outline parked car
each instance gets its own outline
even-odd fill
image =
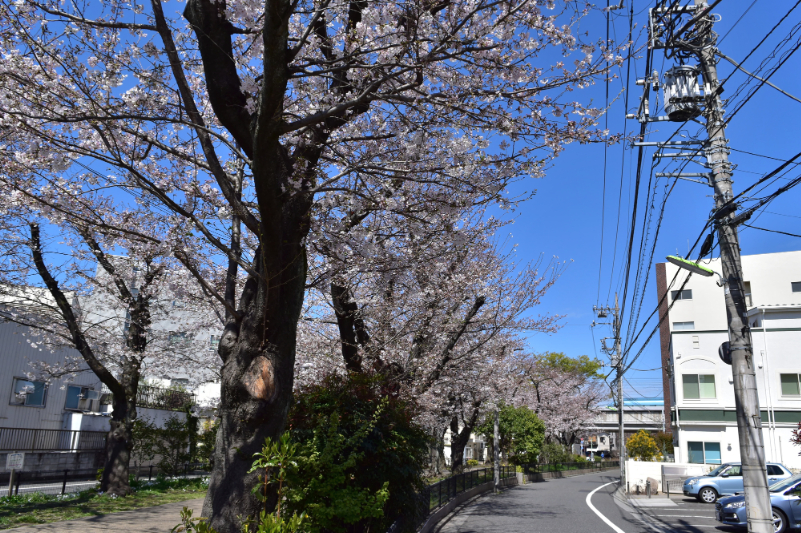
[[[723,464],[704,476],[690,477],[683,482],[683,492],[685,496],[695,496],[699,501],[712,504],[716,502],[720,496],[727,496],[743,491],[743,480],[740,462]],[[793,474],[783,465],[776,463],[767,463],[768,484],[770,485],[787,478]]]
[[[774,526],[775,533],[783,533],[789,529],[801,529],[801,474],[796,474],[769,486]],[[743,527],[747,527],[747,522],[744,495],[736,495],[734,496],[721,498],[716,505],[716,519],[723,524]]]

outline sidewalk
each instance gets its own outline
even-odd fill
[[[194,516],[199,516],[203,503],[203,498],[190,500],[134,510],[47,524],[19,527],[11,529],[14,533],[55,532],[93,532],[108,531],[132,533],[164,533],[169,532],[171,528],[180,523],[180,512],[184,506],[191,508]]]

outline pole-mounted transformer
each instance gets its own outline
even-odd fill
[[[663,80],[664,108],[671,122],[683,122],[700,116],[702,111],[699,104],[704,99],[701,95],[698,79],[700,71],[697,66],[685,65],[677,65],[665,72]]]

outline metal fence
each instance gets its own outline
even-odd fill
[[[526,474],[532,474],[554,472],[564,472],[569,473],[575,471],[593,471],[620,466],[620,461],[598,461],[594,462],[588,461],[582,462],[564,463],[528,464],[521,466],[522,472]]]
[[[101,450],[105,448],[107,432],[17,428],[0,428],[0,451],[14,451],[25,452],[46,451]]]
[[[137,392],[137,396],[136,403],[138,407],[177,411],[184,410],[186,407],[195,403],[195,394],[186,391],[139,385]]]
[[[469,471],[446,478],[425,488],[418,496],[418,505],[415,513],[411,516],[405,516],[397,520],[389,529],[387,533],[399,533],[405,531],[414,531],[426,521],[429,516],[453,500],[459,495],[473,488],[493,480],[493,468],[483,468]],[[503,466],[500,470],[500,479],[505,479],[516,476],[518,469],[524,474],[532,474],[550,472],[572,472],[578,474],[610,468],[619,467],[619,461],[591,462],[587,461],[579,463],[529,464],[518,466]]]
[[[418,496],[418,503],[414,513],[400,518],[391,526],[387,533],[399,533],[403,531],[413,531],[423,524],[432,513],[447,504],[461,494],[473,488],[493,480],[493,468],[482,468],[461,473],[444,479],[428,486]],[[516,476],[516,466],[502,466],[500,470],[500,479],[505,479]]]
[[[10,472],[0,472],[0,496],[9,495],[9,490],[16,495],[39,493],[51,495],[61,495],[78,492],[92,488],[98,485],[98,469],[65,469],[54,471],[29,471],[15,472],[13,483],[11,483]],[[210,472],[208,464],[198,463],[184,463],[176,472],[166,473],[160,471],[158,465],[130,465],[130,475],[139,480],[154,480],[162,473],[166,477],[193,478],[208,476]]]

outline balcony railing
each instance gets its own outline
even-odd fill
[[[36,452],[49,451],[70,451],[101,450],[105,448],[107,432],[39,429],[13,428],[0,428],[0,451]]]
[[[140,385],[137,394],[137,406],[147,408],[178,411],[183,410],[195,403],[195,397],[192,393],[185,391]]]

